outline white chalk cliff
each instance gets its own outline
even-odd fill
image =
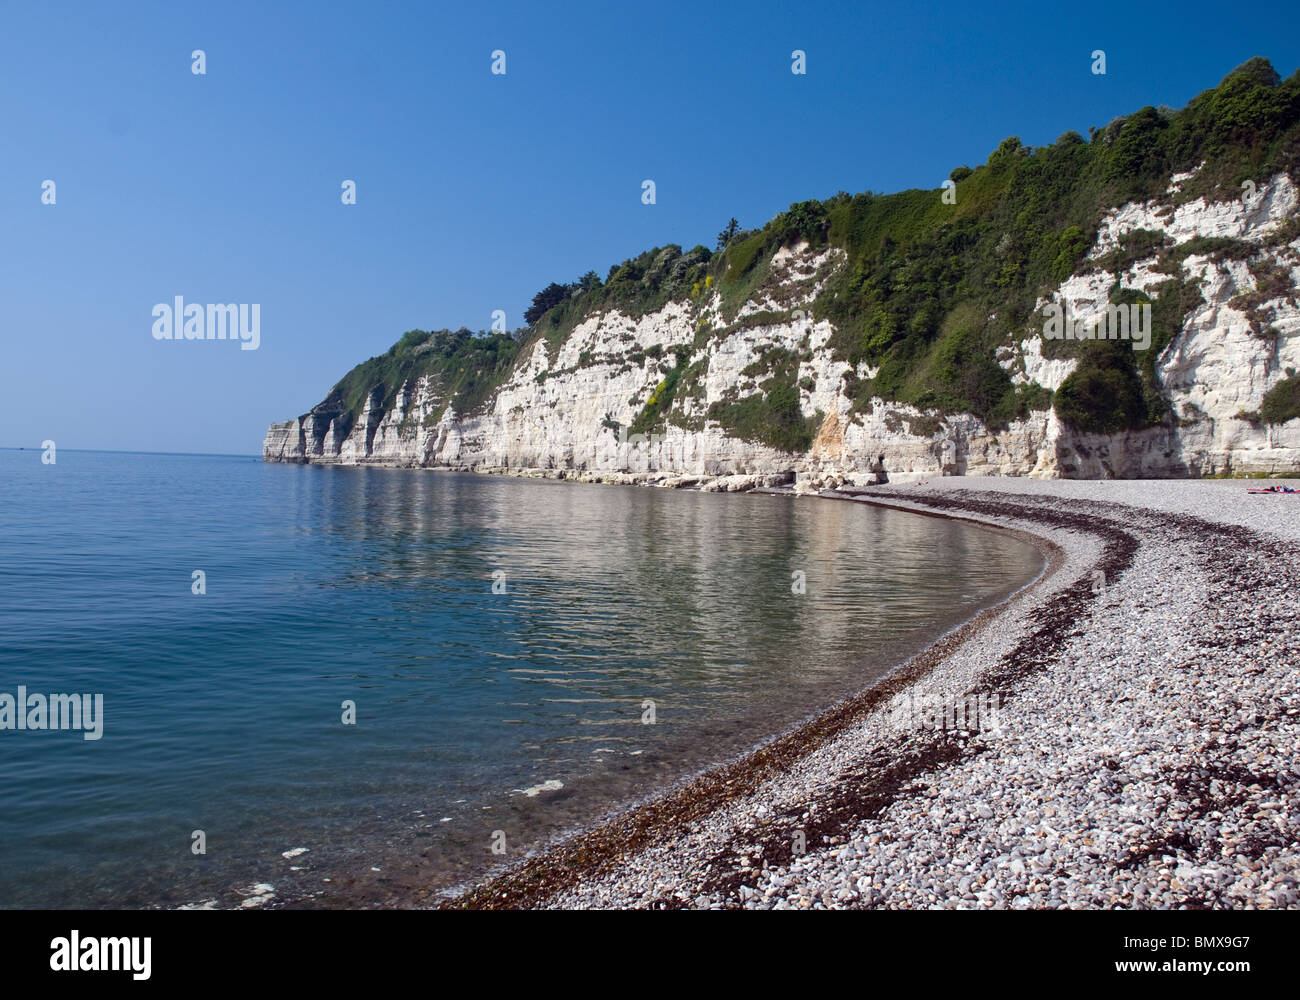
[[[544,340],[532,346],[481,412],[455,413],[429,376],[405,384],[392,407],[381,412],[382,394],[375,392],[341,438],[339,420],[308,415],[271,426],[264,443],[265,461],[451,468],[734,489],[791,480],[805,488],[868,482],[880,454],[892,479],[959,474],[1092,478],[1300,472],[1300,418],[1274,427],[1238,415],[1258,412],[1264,393],[1300,364],[1300,239],[1269,247],[1267,237],[1297,211],[1297,191],[1287,174],[1277,174],[1248,199],[1214,203],[1198,199],[1171,209],[1164,201],[1125,205],[1105,216],[1089,259],[1105,254],[1134,229],[1161,230],[1175,246],[1197,237],[1227,237],[1257,245],[1271,264],[1290,273],[1290,287],[1275,299],[1243,305],[1238,297],[1257,289],[1246,261],[1191,255],[1182,260],[1183,277],[1199,282],[1203,301],[1156,359],[1156,371],[1177,416],[1173,425],[1111,435],[1081,435],[1062,425],[1048,409],[993,432],[973,415],[929,412],[877,399],[855,411],[843,381],[851,366],[831,356],[831,324],[800,315],[844,256],[834,248],[814,254],[804,245],[776,253],[771,270],[780,278],[727,324],[715,290],[705,304],[676,302],[636,319],[614,310],[589,317],[550,356]],[[794,455],[730,435],[704,415],[714,402],[758,392],[761,378],[745,371],[772,346],[798,353],[801,412],[825,415],[810,450]],[[702,372],[690,392],[677,392],[665,430],[649,440],[622,440],[612,424],[628,427],[676,363],[672,349],[683,345]],[[1026,329],[1019,343],[1002,348],[997,359],[1015,381],[1057,390],[1077,362],[1044,357],[1041,329]],[[1078,315],[1105,308],[1113,276],[1086,264],[1039,303],[1061,302]],[[1153,256],[1126,269],[1122,286],[1142,291],[1169,278]],[[700,319],[729,333],[696,346]],[[744,326],[773,311],[789,315],[774,325]],[[872,377],[864,365],[855,375]]]

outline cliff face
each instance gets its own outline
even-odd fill
[[[845,260],[839,249],[812,250],[805,244],[778,251],[770,260],[772,279],[727,322],[719,291],[636,317],[611,309],[578,323],[557,348],[537,339],[485,403],[457,413],[439,378],[426,375],[403,383],[387,405],[383,386],[372,391],[352,420],[323,405],[297,419],[271,425],[264,443],[265,461],[524,471],[593,479],[705,485],[722,490],[790,480],[809,487],[867,482],[881,453],[891,476],[988,475],[1095,478],[1159,477],[1235,473],[1300,473],[1300,418],[1272,427],[1255,418],[1266,392],[1300,365],[1300,240],[1277,240],[1277,228],[1297,213],[1297,191],[1287,174],[1279,172],[1249,200],[1129,203],[1107,214],[1084,264],[1039,303],[1039,310],[1058,302],[1074,317],[1105,311],[1116,275],[1091,265],[1143,230],[1163,233],[1165,255],[1128,260],[1119,281],[1123,289],[1146,293],[1168,279],[1171,247],[1179,277],[1202,298],[1154,359],[1156,377],[1172,407],[1173,419],[1145,430],[1083,435],[1064,425],[1051,408],[1035,410],[994,431],[970,413],[946,413],[848,395],[851,382],[876,377],[870,366],[837,360],[828,343],[835,329],[829,321],[812,319],[812,300]],[[785,358],[811,444],[791,452],[748,438],[745,425],[717,419],[716,406],[740,407],[773,391],[773,359]],[[1075,358],[1053,356],[1038,314],[1019,339],[998,349],[997,361],[1015,383],[1056,391],[1077,366]],[[656,403],[656,392],[672,396],[652,430],[638,435],[628,429]],[[1205,238],[1236,242],[1236,256],[1210,251]],[[1174,175],[1172,193],[1192,174]]]

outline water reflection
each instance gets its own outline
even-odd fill
[[[509,827],[512,844],[527,845],[739,750],[865,683],[929,637],[1035,575],[1041,560],[1028,546],[964,525],[847,503],[570,484],[406,470],[289,467],[218,458],[61,454],[56,477],[6,452],[0,486],[6,529],[0,536],[0,691],[23,681],[35,689],[104,691],[106,727],[100,743],[0,739],[0,839],[8,863],[0,872],[0,905],[146,905],[227,896],[237,887],[269,879],[285,897],[369,877],[428,884],[472,876],[493,860],[484,848],[493,829]],[[510,793],[551,779],[564,782],[563,793],[532,798]],[[190,831],[202,828],[216,849],[197,861],[188,851]],[[190,594],[190,571],[207,571],[207,596]],[[280,853],[298,845],[311,848],[292,871]],[[358,725],[342,726],[339,705],[356,701]],[[641,724],[645,700],[656,703],[656,725]],[[492,593],[493,572],[505,572],[506,593]],[[795,572],[804,573],[805,593],[791,592]]]

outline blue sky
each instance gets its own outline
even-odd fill
[[[1181,105],[1250,57],[1262,54],[1286,77],[1300,65],[1300,15],[1294,2],[1133,4],[811,3],[482,3],[469,4],[7,3],[0,7],[0,352],[1,446],[82,448],[258,454],[267,423],[307,411],[353,365],[385,350],[408,328],[487,327],[496,308],[516,327],[536,290],[667,243],[710,245],[729,216],[756,227],[794,201],[849,191],[937,187],[955,165],[979,163],[1008,134],[1037,145],[1151,104]],[[187,302],[260,303],[261,349],[220,342],[155,342],[151,309],[182,294]],[[340,204],[342,180],[357,181],[357,205]],[[790,73],[792,50],[807,52],[807,75]],[[1091,51],[1106,51],[1107,75],[1091,74]],[[506,75],[489,73],[494,49],[506,51]],[[206,76],[191,73],[192,50],[206,51]],[[57,204],[41,205],[41,183],[55,180]],[[641,204],[641,182],[655,180],[657,204]]]

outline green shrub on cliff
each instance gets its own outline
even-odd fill
[[[798,356],[792,351],[779,347],[769,349],[743,373],[753,378],[769,372],[771,376],[759,382],[756,391],[742,396],[738,390],[732,390],[727,397],[710,405],[707,415],[736,437],[760,442],[789,453],[801,453],[811,446],[822,417],[805,418],[800,407],[800,393],[796,380],[799,364]]]
[[[475,334],[464,328],[457,331],[408,331],[388,352],[358,365],[340,380],[314,412],[325,419],[342,418],[343,434],[347,433],[363,409],[368,398],[374,398],[380,410],[391,409],[403,387],[421,377],[430,376],[436,379],[445,402],[459,413],[471,412],[484,404],[513,368],[520,346],[517,340],[506,334]]]
[[[1260,415],[1265,422],[1271,425],[1279,425],[1300,416],[1300,377],[1291,375],[1275,384],[1264,396],[1260,411]]]
[[[1077,368],[1061,385],[1055,395],[1054,404],[1057,415],[1065,422],[1084,432],[1112,434],[1145,426],[1148,415],[1143,383],[1134,363],[1130,344],[1120,341],[1100,340],[1086,343]]]

